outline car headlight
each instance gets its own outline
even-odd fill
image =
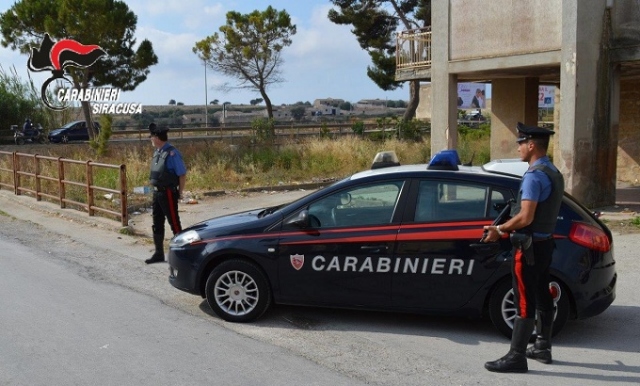
[[[170,247],[182,247],[189,244],[196,242],[201,241],[201,238],[195,230],[191,230],[180,234],[174,237],[170,242]]]

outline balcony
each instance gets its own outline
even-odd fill
[[[429,26],[426,28],[416,29],[403,31],[398,33],[396,41],[396,81],[404,81],[416,79],[425,80],[430,80],[431,76],[430,70],[431,68],[431,30]]]

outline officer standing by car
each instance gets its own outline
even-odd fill
[[[165,261],[164,251],[165,219],[167,220],[174,235],[182,231],[178,210],[178,202],[184,190],[186,178],[186,169],[181,155],[175,147],[168,143],[168,127],[159,127],[154,123],[150,123],[149,128],[151,142],[155,148],[150,169],[150,182],[154,190],[152,210],[153,224],[152,228],[155,252],[145,263],[150,264]]]
[[[500,225],[485,226],[484,242],[492,242],[509,233],[513,247],[512,276],[517,313],[514,323],[510,350],[503,358],[484,364],[487,370],[497,372],[528,372],[527,357],[549,364],[552,360],[551,353],[551,338],[554,319],[554,305],[549,289],[550,274],[549,269],[555,244],[553,235],[564,191],[564,180],[562,175],[549,159],[547,155],[549,140],[554,131],[539,127],[527,126],[519,122],[517,128],[519,135],[517,139],[518,149],[522,160],[529,163],[529,168],[523,176],[516,203],[511,210],[511,219]],[[527,345],[535,326],[537,331],[537,337],[533,346],[527,349]]]

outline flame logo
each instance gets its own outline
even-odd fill
[[[41,97],[46,106],[54,110],[63,110],[64,108],[53,106],[50,104],[46,96],[46,89],[51,82],[57,79],[66,79],[64,76],[64,69],[69,66],[82,68],[86,68],[94,64],[98,59],[107,53],[97,45],[84,45],[74,40],[68,39],[64,39],[54,43],[48,34],[45,35],[39,49],[32,47],[28,63],[28,67],[30,71],[39,72],[48,70],[52,71],[52,76],[43,85],[41,89]]]

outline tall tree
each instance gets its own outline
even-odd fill
[[[232,10],[226,14],[226,25],[220,27],[218,33],[197,42],[192,51],[212,69],[237,80],[237,86],[233,87],[226,85],[227,88],[234,88],[253,89],[259,92],[266,105],[269,118],[273,118],[273,111],[271,101],[267,94],[268,86],[282,81],[280,74],[280,68],[283,63],[280,51],[292,43],[291,37],[296,33],[296,26],[292,24],[289,14],[285,11],[278,11],[270,6],[264,12],[256,10],[249,14],[241,14]]]
[[[151,42],[144,39],[135,51],[136,40],[134,36],[138,18],[123,1],[111,0],[22,0],[14,3],[10,9],[0,15],[0,30],[2,34],[2,45],[27,54],[32,47],[37,49],[47,33],[56,41],[62,39],[72,39],[84,44],[99,45],[108,54],[88,68],[66,67],[65,72],[70,78],[75,88],[84,89],[109,85],[125,91],[133,90],[147,78],[149,67],[157,63],[158,59],[153,50]],[[90,102],[80,102],[88,128],[93,128],[90,106]],[[90,131],[90,137],[95,138],[95,132]]]
[[[351,32],[355,35],[360,46],[369,53],[373,64],[367,67],[367,75],[382,89],[386,91],[396,89],[402,86],[401,82],[395,82],[396,47],[395,42],[396,33],[400,25],[406,30],[431,26],[431,0],[331,0],[338,9],[331,9],[328,14],[329,19],[336,24],[353,25]],[[419,103],[419,93],[420,81],[414,80],[409,82],[410,99],[403,117],[404,121],[413,119]]]

